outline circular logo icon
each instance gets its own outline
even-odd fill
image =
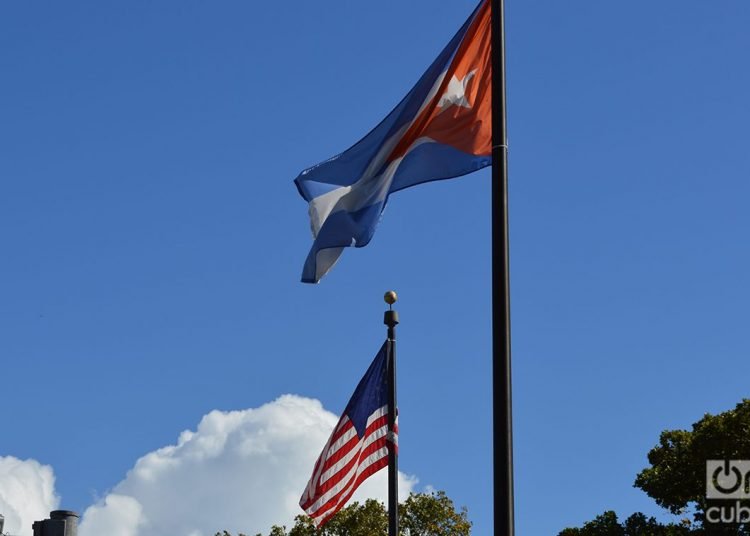
[[[733,466],[730,467],[730,463],[727,461],[724,467],[717,467],[712,476],[712,482],[715,489],[721,493],[727,495],[732,494],[738,491],[742,485],[742,475],[740,471],[737,467]]]

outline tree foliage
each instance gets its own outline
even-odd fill
[[[399,510],[400,526],[402,533],[407,536],[462,536],[470,534],[471,524],[465,507],[458,512],[455,508],[453,502],[442,491],[435,494],[411,494]]]
[[[442,491],[434,493],[411,494],[399,507],[399,531],[401,536],[469,536],[471,527],[466,508],[456,509],[452,500]],[[361,504],[356,502],[342,509],[322,529],[316,529],[310,518],[304,515],[296,516],[294,525],[291,529],[281,526],[273,526],[267,536],[386,536],[388,529],[388,513],[383,503],[370,499]],[[226,531],[215,536],[232,536]]]
[[[744,400],[733,409],[716,415],[707,414],[693,425],[691,430],[666,430],[661,433],[659,442],[648,454],[649,467],[642,470],[637,476],[634,485],[642,490],[659,505],[675,515],[683,515],[687,512],[692,512],[692,519],[684,519],[678,524],[661,524],[637,512],[621,524],[614,512],[609,511],[578,528],[565,529],[559,536],[645,536],[722,535],[750,536],[750,525],[735,523],[712,524],[706,521],[706,513],[709,508],[726,505],[727,501],[706,500],[706,460],[727,460],[750,459],[750,400]],[[741,506],[750,506],[750,501],[741,501]]]
[[[562,531],[558,536],[687,536],[695,534],[689,526],[673,524],[664,525],[657,522],[655,518],[648,518],[642,513],[634,513],[622,523],[620,523],[615,512],[608,511],[593,520],[584,524],[582,528],[570,528]]]

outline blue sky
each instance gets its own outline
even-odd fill
[[[172,443],[210,411],[256,408],[286,393],[319,399],[327,410],[338,413],[384,338],[382,293],[391,287],[399,292],[399,403],[401,414],[401,469],[467,506],[477,534],[491,533],[490,170],[451,181],[425,185],[395,194],[371,245],[349,252],[318,287],[297,283],[311,241],[305,205],[291,182],[300,170],[347,148],[377,123],[404,95],[472,10],[474,1],[266,2],[164,0],[157,2],[3,2],[0,6],[0,351],[0,454],[51,465],[63,507],[83,511],[123,479],[138,457]],[[748,395],[747,305],[750,301],[750,211],[749,93],[750,5],[744,0],[632,2],[534,0],[508,3],[508,65],[517,533],[545,535],[609,510],[660,512],[632,483],[662,429],[688,426],[706,412],[724,411]]]

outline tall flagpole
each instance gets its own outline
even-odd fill
[[[493,456],[494,478],[494,536],[514,536],[514,503],[511,372],[510,316],[509,245],[508,218],[508,159],[505,68],[505,23],[504,0],[492,0],[492,119],[493,148],[492,183],[492,260],[493,392]]]
[[[399,323],[398,314],[391,308],[398,298],[394,291],[389,291],[383,296],[390,309],[384,313],[384,324],[388,327],[387,334],[387,370],[388,412],[388,508],[389,521],[388,536],[398,536],[398,464],[396,422],[397,412],[396,389],[396,359],[395,326]]]

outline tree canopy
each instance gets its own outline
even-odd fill
[[[660,524],[654,517],[648,518],[643,513],[635,513],[620,524],[615,511],[607,511],[593,520],[584,524],[582,528],[569,528],[562,531],[558,536],[689,536],[697,533],[693,531],[689,525],[681,524]]]
[[[469,536],[471,527],[466,507],[456,509],[452,500],[442,490],[435,493],[412,493],[399,507],[399,526],[401,536]],[[297,516],[293,527],[289,530],[284,526],[273,526],[267,536],[386,536],[388,529],[388,513],[383,503],[370,499],[361,504],[354,502],[340,511],[322,529],[316,529],[310,518],[304,515]],[[233,536],[225,531],[216,534],[216,536]]]
[[[718,508],[750,507],[750,501],[707,500],[706,495],[706,461],[711,460],[750,460],[750,400],[745,399],[732,410],[715,415],[707,414],[693,424],[691,430],[666,430],[661,433],[659,442],[648,454],[649,466],[637,475],[634,486],[642,490],[658,504],[672,514],[684,517],[676,523],[662,524],[640,513],[634,514],[621,523],[614,512],[608,511],[579,528],[564,529],[558,536],[652,536],[727,535],[750,536],[750,523],[731,522],[711,523],[707,517],[707,513]]]

